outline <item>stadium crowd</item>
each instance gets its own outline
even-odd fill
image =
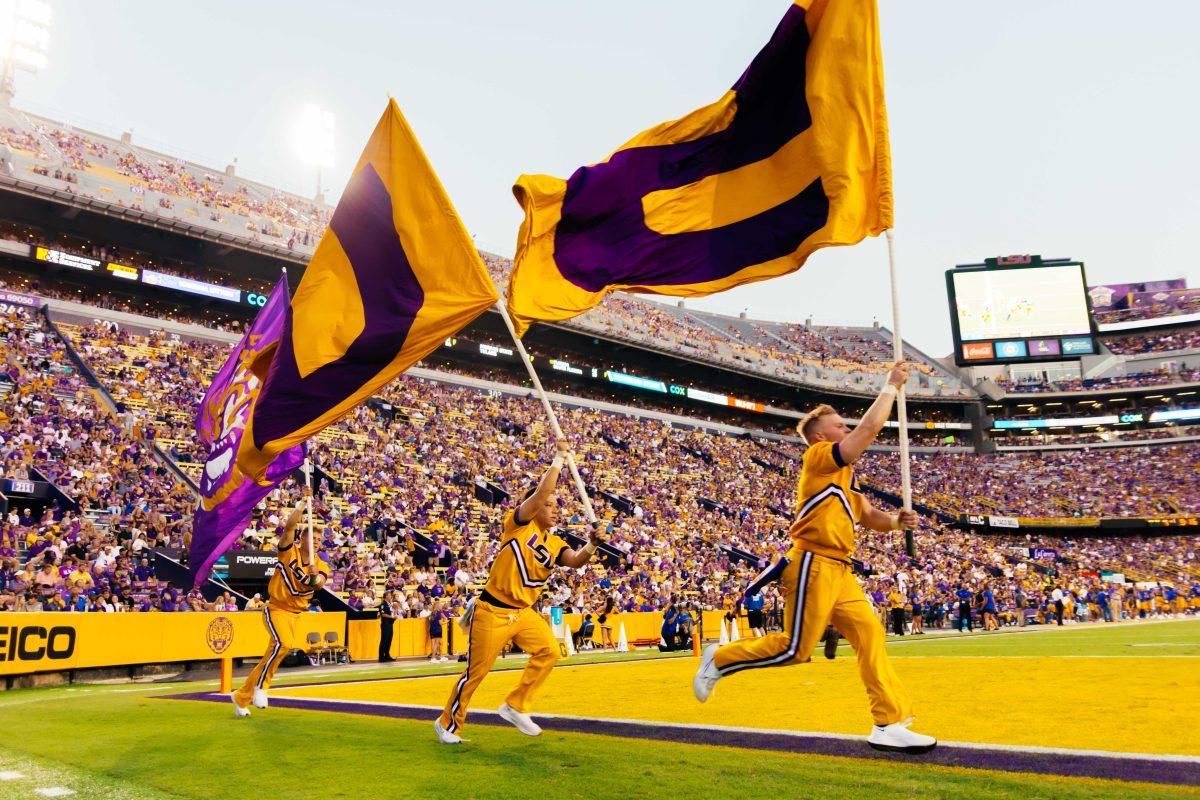
[[[1030,517],[1129,517],[1200,513],[1200,448],[1193,443],[1137,447],[1103,448],[982,455],[939,454],[913,456],[914,491],[930,506],[952,514],[995,514]],[[886,453],[871,459],[860,470],[863,481],[890,491],[897,490],[899,471],[896,454]]]
[[[23,161],[5,159],[6,170],[11,177],[41,176],[68,184],[68,190],[114,204],[153,211],[162,216],[210,226],[239,233],[254,241],[272,241],[291,249],[313,250],[333,212],[327,206],[218,171],[143,149],[126,140],[119,141],[62,126],[47,120],[35,122],[28,115],[5,114],[0,130],[0,142],[23,157]]]
[[[1103,342],[1112,352],[1123,355],[1164,352],[1172,352],[1200,348],[1200,329],[1191,328],[1181,330],[1134,334],[1104,338]]]
[[[1065,392],[1144,387],[1200,382],[1200,368],[1175,370],[1161,369],[1108,377],[1047,380],[1043,377],[1027,377],[1015,381],[1007,378],[997,378],[995,382],[1009,394]]]
[[[194,406],[228,349],[222,346],[66,324],[61,328],[119,406],[112,414],[71,365],[65,346],[38,318],[17,311],[5,321],[5,370],[12,389],[0,404],[5,477],[25,477],[40,469],[80,508],[52,504],[37,516],[16,510],[5,519],[0,537],[0,603],[6,608],[81,610],[200,610],[234,602],[176,590],[157,580],[148,549],[186,547],[192,496],[150,449],[154,443],[194,475],[204,459],[189,434]],[[382,396],[392,407],[363,407],[314,442],[320,469],[318,548],[334,569],[330,587],[355,608],[374,609],[390,590],[402,617],[453,613],[486,576],[509,495],[519,495],[544,466],[548,433],[539,406],[531,399],[406,377],[390,385]],[[799,445],[665,425],[660,420],[562,408],[562,420],[609,536],[605,559],[581,572],[561,571],[552,579],[544,602],[582,611],[736,607],[743,588],[766,561],[785,551]],[[1105,571],[1122,571],[1132,578],[1184,587],[1196,574],[1194,538],[1134,539],[1085,547],[1067,540],[1039,539],[1037,546],[1064,555],[1050,565],[1028,557],[1030,543],[957,531],[928,514],[918,535],[918,558],[909,560],[894,535],[864,536],[861,549],[868,589],[885,610],[899,591],[910,616],[931,613],[930,625],[950,624],[966,592],[973,604],[987,590],[999,608],[1014,609],[1018,594],[1034,614],[1056,613],[1055,588],[1086,608]],[[918,458],[913,470],[919,501],[943,512],[1035,515],[1134,514],[1198,509],[1196,448],[1166,446],[1128,450],[978,457],[945,454]],[[267,500],[236,547],[267,548],[299,487],[290,479]],[[874,453],[862,461],[864,485],[893,493],[897,474],[894,454]],[[583,534],[583,512],[565,484],[560,491],[566,534]],[[772,588],[765,607],[778,608]]]
[[[152,548],[183,548],[191,515],[192,495],[155,455],[130,421],[120,419],[102,404],[70,362],[64,345],[33,315],[16,310],[0,320],[4,336],[4,377],[7,390],[0,408],[0,451],[4,479],[49,481],[61,492],[37,514],[27,507],[11,506],[0,527],[0,608],[22,610],[128,610],[179,605],[188,594],[159,584],[146,564]]]

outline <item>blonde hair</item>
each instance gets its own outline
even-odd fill
[[[820,404],[806,414],[801,420],[797,426],[797,430],[806,444],[811,444],[808,434],[811,425],[824,417],[838,413],[831,405],[825,404]]]

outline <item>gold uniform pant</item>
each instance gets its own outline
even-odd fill
[[[534,694],[545,680],[560,657],[559,645],[544,619],[530,608],[520,609],[505,609],[477,599],[470,627],[467,666],[454,688],[439,721],[447,731],[456,732],[465,722],[470,699],[506,645],[511,641],[529,655],[529,659],[517,685],[505,700],[509,706],[523,714],[528,711]]]
[[[238,705],[244,707],[249,705],[255,688],[267,690],[278,667],[291,650],[297,648],[300,644],[296,637],[295,627],[300,614],[266,607],[264,611],[264,623],[268,630],[270,640],[266,653],[258,663],[235,694]]]
[[[872,715],[876,724],[885,725],[905,720],[913,715],[911,703],[886,654],[884,628],[848,564],[794,548],[788,555],[790,562],[779,579],[785,599],[784,632],[733,642],[717,649],[714,663],[724,677],[746,669],[806,663],[830,621],[856,650],[860,675],[868,694]]]

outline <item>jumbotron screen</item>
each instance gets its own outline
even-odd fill
[[[1097,353],[1097,349],[1086,292],[1086,282],[1083,263],[1064,261],[1043,262],[1037,255],[1015,259],[988,259],[984,265],[961,267],[946,272],[957,365],[965,366],[1070,360]]]

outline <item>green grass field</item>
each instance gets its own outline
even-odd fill
[[[469,745],[453,748],[438,745],[428,722],[272,707],[246,720],[234,720],[229,705],[156,699],[161,695],[212,689],[212,684],[172,682],[151,685],[79,686],[15,691],[0,695],[0,798],[39,798],[38,789],[62,788],[89,799],[329,797],[586,798],[684,797],[709,798],[772,796],[970,798],[1160,798],[1200,795],[1194,788],[933,766],[910,762],[886,762],[550,732],[534,740],[505,727],[471,726]],[[997,671],[1012,657],[1064,657],[1061,680],[1070,681],[1070,657],[1159,659],[1163,669],[1195,668],[1200,652],[1200,620],[1126,626],[907,640],[890,645],[894,656],[994,657]],[[277,685],[457,672],[458,664],[385,667],[348,671],[330,668],[282,676]],[[1180,713],[1190,720],[1200,711],[1198,697],[1179,697]],[[1096,703],[1122,688],[1095,686]],[[974,713],[997,713],[983,703]]]

